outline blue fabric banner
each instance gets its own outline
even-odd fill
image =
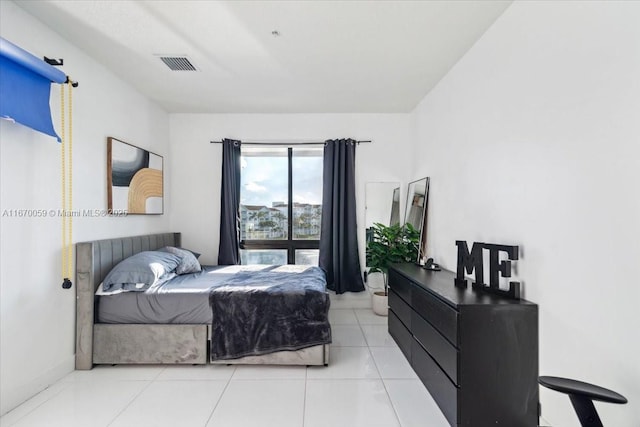
[[[66,81],[66,75],[43,61],[13,44],[5,39],[0,38],[0,118],[11,120],[43,133],[50,135],[60,140],[54,129],[51,117],[50,104],[50,82],[62,83]]]

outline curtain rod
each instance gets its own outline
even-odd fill
[[[255,141],[249,142],[239,141],[243,145],[258,145],[271,146],[294,145],[324,145],[326,141],[316,142],[261,142]],[[372,140],[361,140],[356,142],[357,144],[366,143],[372,143]],[[210,141],[210,143],[220,144],[224,141]]]

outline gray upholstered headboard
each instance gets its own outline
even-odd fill
[[[139,252],[158,249],[167,246],[180,246],[180,233],[157,234],[118,238],[78,243],[76,245],[76,276],[77,290],[88,290],[94,294],[104,278],[115,265],[124,259]],[[92,287],[85,287],[87,279]]]
[[[139,252],[158,249],[165,246],[174,246],[179,247],[181,243],[181,233],[163,233],[76,243],[76,365],[76,369],[90,369],[92,362],[92,350],[95,298],[95,293],[102,280],[115,265],[124,259]]]

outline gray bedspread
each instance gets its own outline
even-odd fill
[[[211,290],[209,297],[212,314],[211,360],[224,360],[253,355],[260,355],[283,350],[297,350],[308,347],[331,342],[331,331],[328,319],[328,313],[330,302],[324,273],[319,267],[287,265],[270,267],[254,272],[239,272]]]
[[[132,324],[210,324],[212,320],[208,297],[211,290],[222,284],[239,271],[244,270],[257,269],[253,266],[212,266],[203,268],[203,272],[177,276],[168,281],[161,282],[142,292],[126,292],[107,295],[98,293],[99,297],[97,317],[100,323]]]

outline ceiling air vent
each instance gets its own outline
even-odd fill
[[[184,56],[159,56],[162,61],[173,71],[197,71],[196,67],[192,64],[188,58]]]

